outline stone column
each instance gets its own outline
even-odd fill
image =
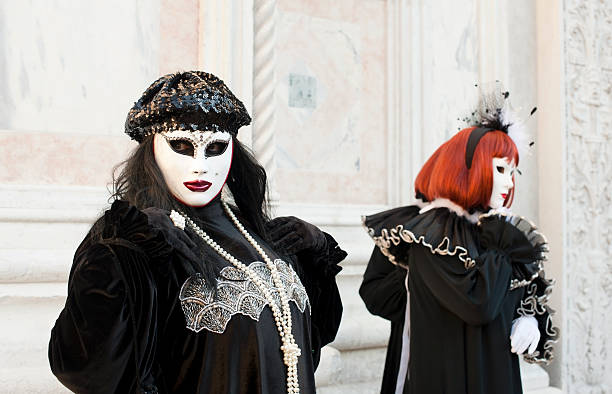
[[[565,168],[565,238],[566,242],[565,287],[564,346],[564,372],[568,393],[612,393],[612,315],[609,310],[612,305],[612,46],[612,0],[592,1],[565,0],[563,12],[563,62],[565,73],[563,89],[566,99],[563,132],[567,143],[564,148]]]
[[[265,169],[268,177],[269,193],[272,201],[278,201],[275,184],[275,154],[276,146],[274,137],[275,131],[275,89],[276,85],[275,70],[275,31],[277,7],[276,0],[255,0],[253,13],[254,31],[253,54],[253,149],[257,159]]]
[[[550,304],[556,311],[554,322],[561,330],[561,338],[555,345],[555,360],[547,369],[551,375],[552,384],[562,387],[562,368],[564,361],[564,344],[568,334],[563,323],[565,314],[563,304],[565,293],[564,287],[565,283],[564,273],[565,257],[565,192],[566,175],[565,165],[565,139],[563,115],[564,111],[563,73],[561,56],[562,52],[562,6],[556,2],[538,2],[536,11],[537,15],[537,121],[537,135],[536,144],[538,163],[539,183],[538,190],[539,212],[538,223],[541,230],[547,236],[550,251],[546,265],[547,276],[556,280],[556,285],[552,292]]]

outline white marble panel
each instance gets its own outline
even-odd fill
[[[160,0],[123,1],[119,0],[98,1],[40,0],[27,2],[2,0],[0,6],[0,129],[61,132],[121,133],[127,111],[149,83],[157,77],[159,66],[159,22]]]
[[[363,81],[362,68],[361,34],[357,25],[346,21],[315,17],[291,12],[283,12],[279,18],[278,29],[279,53],[277,60],[278,87],[277,92],[277,165],[282,168],[320,171],[324,170],[334,173],[359,172],[360,160],[360,112],[362,101],[360,85]],[[316,88],[311,105],[300,107],[293,103],[290,96],[290,79],[294,76],[311,78]]]
[[[277,186],[281,201],[295,203],[317,203],[342,201],[351,204],[383,204],[387,202],[387,139],[388,135],[386,91],[387,33],[385,26],[385,3],[380,1],[360,1],[342,0],[331,5],[322,1],[279,1],[276,32],[275,157],[278,167],[276,174]],[[300,107],[290,100],[289,82],[291,75],[301,77],[305,81],[311,78],[314,96]]]
[[[421,57],[423,90],[422,95],[422,130],[412,130],[422,134],[422,153],[424,162],[441,143],[445,141],[465,125],[457,120],[470,112],[478,93],[474,86],[478,81],[479,60],[478,55],[478,34],[476,0],[443,0],[434,2],[422,1],[422,53]]]
[[[510,100],[517,113],[524,118],[528,118],[530,111],[536,104],[536,78],[535,8],[530,1],[502,1],[489,8],[474,0],[443,1],[444,5],[428,2],[422,2],[422,68],[423,100],[422,131],[412,130],[421,133],[423,163],[437,147],[466,125],[461,119],[474,108],[479,90],[475,85],[481,82],[487,83],[499,79],[505,88],[511,92]],[[535,150],[521,158],[520,170],[524,175],[516,177],[517,192],[513,208],[515,212],[533,219],[537,214],[537,160]],[[537,115],[526,123],[535,140]],[[485,68],[488,63],[496,65],[493,70]],[[519,29],[516,24],[517,19],[521,21]],[[488,31],[492,26],[496,31]],[[436,29],[427,27],[436,25]]]
[[[534,142],[540,144],[536,137],[537,123],[539,112],[535,112],[534,116],[528,117],[532,108],[537,106],[537,64],[536,60],[537,52],[535,10],[535,4],[530,0],[504,0],[501,11],[505,14],[508,21],[505,25],[507,41],[507,74],[504,78],[504,83],[510,94],[510,101],[517,112],[522,117],[528,119],[525,124]],[[538,188],[537,149],[535,144],[528,152],[520,157],[519,169],[522,174],[516,177],[516,193],[512,209],[516,212],[533,220],[537,220],[538,208]],[[521,21],[520,28],[516,27],[515,21]]]

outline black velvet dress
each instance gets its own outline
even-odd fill
[[[151,208],[141,211],[118,200],[96,224],[76,251],[68,286],[68,298],[51,334],[49,357],[52,371],[65,386],[78,393],[286,393],[286,373],[279,336],[271,310],[265,297],[249,278],[209,248],[203,258],[196,246],[197,235],[188,229],[184,231],[173,226],[166,211]],[[315,393],[314,371],[318,363],[321,347],[335,339],[343,309],[335,281],[339,263],[346,255],[328,234],[326,249],[289,258],[278,255],[262,240],[249,231],[276,264],[289,295],[294,337],[301,350],[298,365],[300,392]],[[220,245],[271,283],[270,272],[263,260],[229,220],[217,199],[197,212],[203,228]],[[217,278],[213,292],[197,269],[202,261],[213,266]],[[278,299],[278,290],[272,294]]]
[[[360,294],[370,312],[391,321],[391,329],[381,393],[439,394],[446,393],[469,394],[522,394],[521,379],[517,354],[511,353],[510,334],[513,320],[521,316],[534,316],[538,321],[541,338],[535,354],[523,356],[529,362],[549,362],[552,358],[552,345],[558,335],[550,319],[552,312],[546,305],[552,284],[543,277],[542,262],[546,248],[545,240],[528,221],[515,216],[491,215],[481,217],[479,224],[474,224],[446,208],[436,208],[420,214],[418,206],[407,206],[366,217],[364,222],[376,244],[360,289]],[[404,330],[405,322],[409,322],[409,329]]]

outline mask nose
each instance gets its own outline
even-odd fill
[[[205,174],[209,172],[209,167],[206,159],[205,158],[198,155],[193,159],[192,166],[192,172],[197,175],[201,175]]]

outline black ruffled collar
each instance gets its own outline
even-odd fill
[[[383,254],[387,256],[392,263],[405,266],[406,259],[409,247],[414,243],[427,247],[433,254],[448,255],[455,255],[468,269],[474,265],[473,258],[479,254],[478,242],[477,225],[465,218],[446,208],[441,207],[428,210],[421,214],[421,207],[414,205],[392,209],[362,218],[364,225],[372,238]]]
[[[385,211],[362,218],[364,226],[382,253],[394,264],[407,268],[407,255],[412,244],[419,244],[427,248],[434,254],[456,256],[466,269],[474,268],[476,258],[483,252],[480,243],[480,221],[474,223],[472,217],[459,214],[448,207],[435,207],[429,210],[427,206],[410,205]],[[520,230],[532,246],[529,250],[505,251],[513,256],[513,275],[510,287],[512,289],[527,285],[537,277],[542,268],[542,263],[545,259],[546,242],[543,236],[537,232],[535,226],[525,219],[518,216],[488,213],[480,216],[481,220],[498,220],[508,222]]]

